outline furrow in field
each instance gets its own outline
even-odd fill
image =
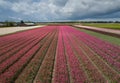
[[[52,76],[54,64],[55,57],[57,44],[58,34],[58,29],[57,31],[54,38],[53,39],[53,40],[50,45],[50,46],[47,51],[44,59],[42,63],[36,76],[34,80],[34,83],[39,83],[37,82],[44,83],[51,83],[52,79]]]
[[[0,56],[0,64],[3,64],[1,63],[13,56],[17,53],[22,49],[23,49],[35,40],[36,39],[32,39],[28,41],[27,40],[24,44],[23,42],[22,45],[20,45],[17,47],[8,52],[7,51],[4,55]]]
[[[47,26],[43,28],[39,28],[31,30],[21,32],[14,34],[9,35],[0,37],[0,83],[119,83],[120,77],[120,55],[119,57],[120,51],[120,47],[100,39],[94,36],[92,36],[84,32],[78,30],[72,27],[66,25],[61,26],[57,26],[51,25],[53,26]]]
[[[53,32],[50,32],[42,42],[43,45],[40,49],[36,54],[35,56],[25,68],[20,74],[16,80],[15,79],[15,83],[27,83],[25,82],[29,83],[32,83],[36,75],[38,70],[41,65],[41,64],[44,59],[46,53],[50,45],[55,33],[52,33],[55,31],[51,31]]]
[[[37,31],[37,29],[32,29],[34,30],[30,30],[17,33],[5,36],[0,37],[0,50],[2,46],[3,47],[7,45],[9,46],[9,44],[13,43],[14,45],[14,42],[22,38],[25,39],[23,38],[31,36],[31,34],[35,34]],[[42,27],[41,30],[43,29]],[[39,29],[39,28],[38,27],[38,29]]]
[[[42,31],[42,29],[40,29],[34,32],[31,31],[31,33],[27,33],[26,31],[26,34],[21,34],[23,33],[19,34],[22,36],[18,38],[20,39],[17,40],[17,43],[15,40],[12,44],[11,42],[10,45],[8,43],[7,48],[6,45],[6,43],[3,48],[2,46],[0,49],[0,56],[5,55],[3,54],[7,53],[12,50],[19,47],[19,46],[23,44],[27,41],[28,41],[33,38],[36,37],[37,39],[38,35],[39,31]],[[42,33],[39,34],[40,35],[41,34],[42,36]],[[7,41],[8,42],[7,39],[5,42]],[[9,49],[8,46],[8,45],[9,45]],[[35,34],[35,32],[36,32],[36,33]],[[16,35],[16,34],[15,33],[15,35]],[[29,35],[28,36],[28,34],[29,34]],[[32,35],[31,36],[31,34],[32,34]],[[14,39],[13,38],[13,40],[14,40]],[[18,42],[18,40],[19,40],[19,41]]]
[[[78,37],[75,38],[74,36],[74,39],[79,46],[79,49],[83,51],[86,56],[88,56],[89,59],[95,64],[99,71],[101,71],[101,72],[107,80],[108,82],[113,83],[114,82],[115,83],[119,82],[120,77],[119,74],[110,67],[108,67],[110,66],[106,64],[99,56],[100,55],[98,55],[91,50],[90,49],[90,48],[81,41],[83,39],[78,39]]]
[[[66,30],[64,29],[62,31],[64,43],[66,45],[64,45],[66,50],[66,54],[68,55],[66,55],[68,59],[68,63],[70,68],[70,73],[72,81],[72,83],[85,83],[89,82],[88,79],[87,79],[85,74],[81,66],[81,64],[80,64],[78,59],[75,55],[73,49],[72,51],[72,47],[66,34]],[[67,28],[67,27],[64,26],[64,28]]]
[[[54,70],[53,74],[52,83],[70,83],[69,74],[68,69],[67,58],[66,60],[65,50],[63,42],[63,39],[60,27],[58,27],[59,29],[58,42],[56,52],[55,62],[54,66]]]
[[[120,48],[119,46],[116,46],[109,43],[99,39],[93,36],[91,36],[83,32],[78,31],[74,31],[74,34],[76,34],[76,38],[77,37],[83,42],[89,46],[90,48],[94,50],[94,52],[96,52],[106,63],[107,61],[107,64],[111,66],[115,71],[119,72],[120,68],[120,64],[119,59],[120,55],[119,57],[120,51],[119,52]]]
[[[86,72],[87,77],[90,81],[94,83],[95,82],[99,83],[106,82],[106,81],[102,75],[96,67],[92,62],[93,61],[89,60],[89,58],[84,54],[82,49],[79,49],[79,43],[75,41],[75,40],[72,35],[73,34],[68,33],[67,35],[69,39],[69,42],[70,40],[72,47],[73,45],[73,50],[77,51],[76,52],[76,56],[79,58],[80,64],[83,64],[81,65],[84,71],[85,72]],[[67,31],[69,32],[70,27],[68,27]]]
[[[9,47],[9,50],[11,51],[8,51],[3,54],[2,55],[1,57],[0,55],[0,63],[1,63],[7,59],[8,58],[9,58],[14,55],[22,49],[23,49],[28,45],[37,39],[44,34],[46,33],[41,33],[39,32],[43,30],[40,29],[38,30],[36,30],[38,31],[34,34],[32,36],[20,41],[21,42],[16,43],[19,45],[15,46],[13,47],[15,48]],[[4,50],[6,50],[5,48]]]
[[[11,57],[2,63],[0,65],[0,74],[4,72],[5,70],[11,66],[16,62],[23,57],[24,57],[24,53],[25,54],[34,46],[43,38],[44,38],[45,35],[48,35],[46,34],[42,36],[31,43],[21,50]]]
[[[15,78],[18,73],[21,72],[22,68],[24,68],[30,60],[34,57],[36,53],[39,49],[41,46],[39,43],[41,40],[41,38],[44,38],[47,33],[46,34],[39,38],[39,41],[38,39],[34,46],[32,44],[32,48],[26,53],[24,53],[26,54],[22,57],[15,63],[0,75],[0,82],[7,83],[12,82]]]

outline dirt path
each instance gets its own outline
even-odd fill
[[[33,26],[21,27],[14,27],[4,28],[0,28],[0,36],[8,34],[17,32],[25,30],[27,30],[37,28],[45,26],[43,25],[39,26]]]
[[[86,29],[95,31],[100,32],[106,34],[108,34],[114,36],[120,37],[120,30],[107,29],[103,28],[94,27],[88,26],[76,25],[73,26],[78,27]]]

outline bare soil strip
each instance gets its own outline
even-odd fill
[[[39,26],[31,26],[27,27],[29,26],[25,27],[14,27],[4,28],[0,28],[0,36],[13,33],[26,30],[37,28],[43,27],[43,25]]]
[[[120,38],[120,30],[107,29],[103,28],[94,27],[88,26],[77,25],[73,25],[74,27],[81,28],[89,30],[94,31],[105,34],[113,36]]]

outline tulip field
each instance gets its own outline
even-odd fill
[[[119,45],[115,45],[109,42],[88,34],[77,29],[73,27],[65,25],[52,25],[50,26],[46,26],[39,28],[34,29],[20,32],[3,36],[0,37],[0,83],[120,83],[120,47]]]

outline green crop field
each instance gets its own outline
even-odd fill
[[[105,28],[116,29],[120,29],[120,23],[84,23],[81,25],[90,26],[98,27]]]
[[[112,43],[118,45],[120,45],[120,38],[118,38],[111,36],[99,33],[96,32],[83,29],[78,29],[81,31],[86,32],[86,33],[97,37],[104,40]]]

